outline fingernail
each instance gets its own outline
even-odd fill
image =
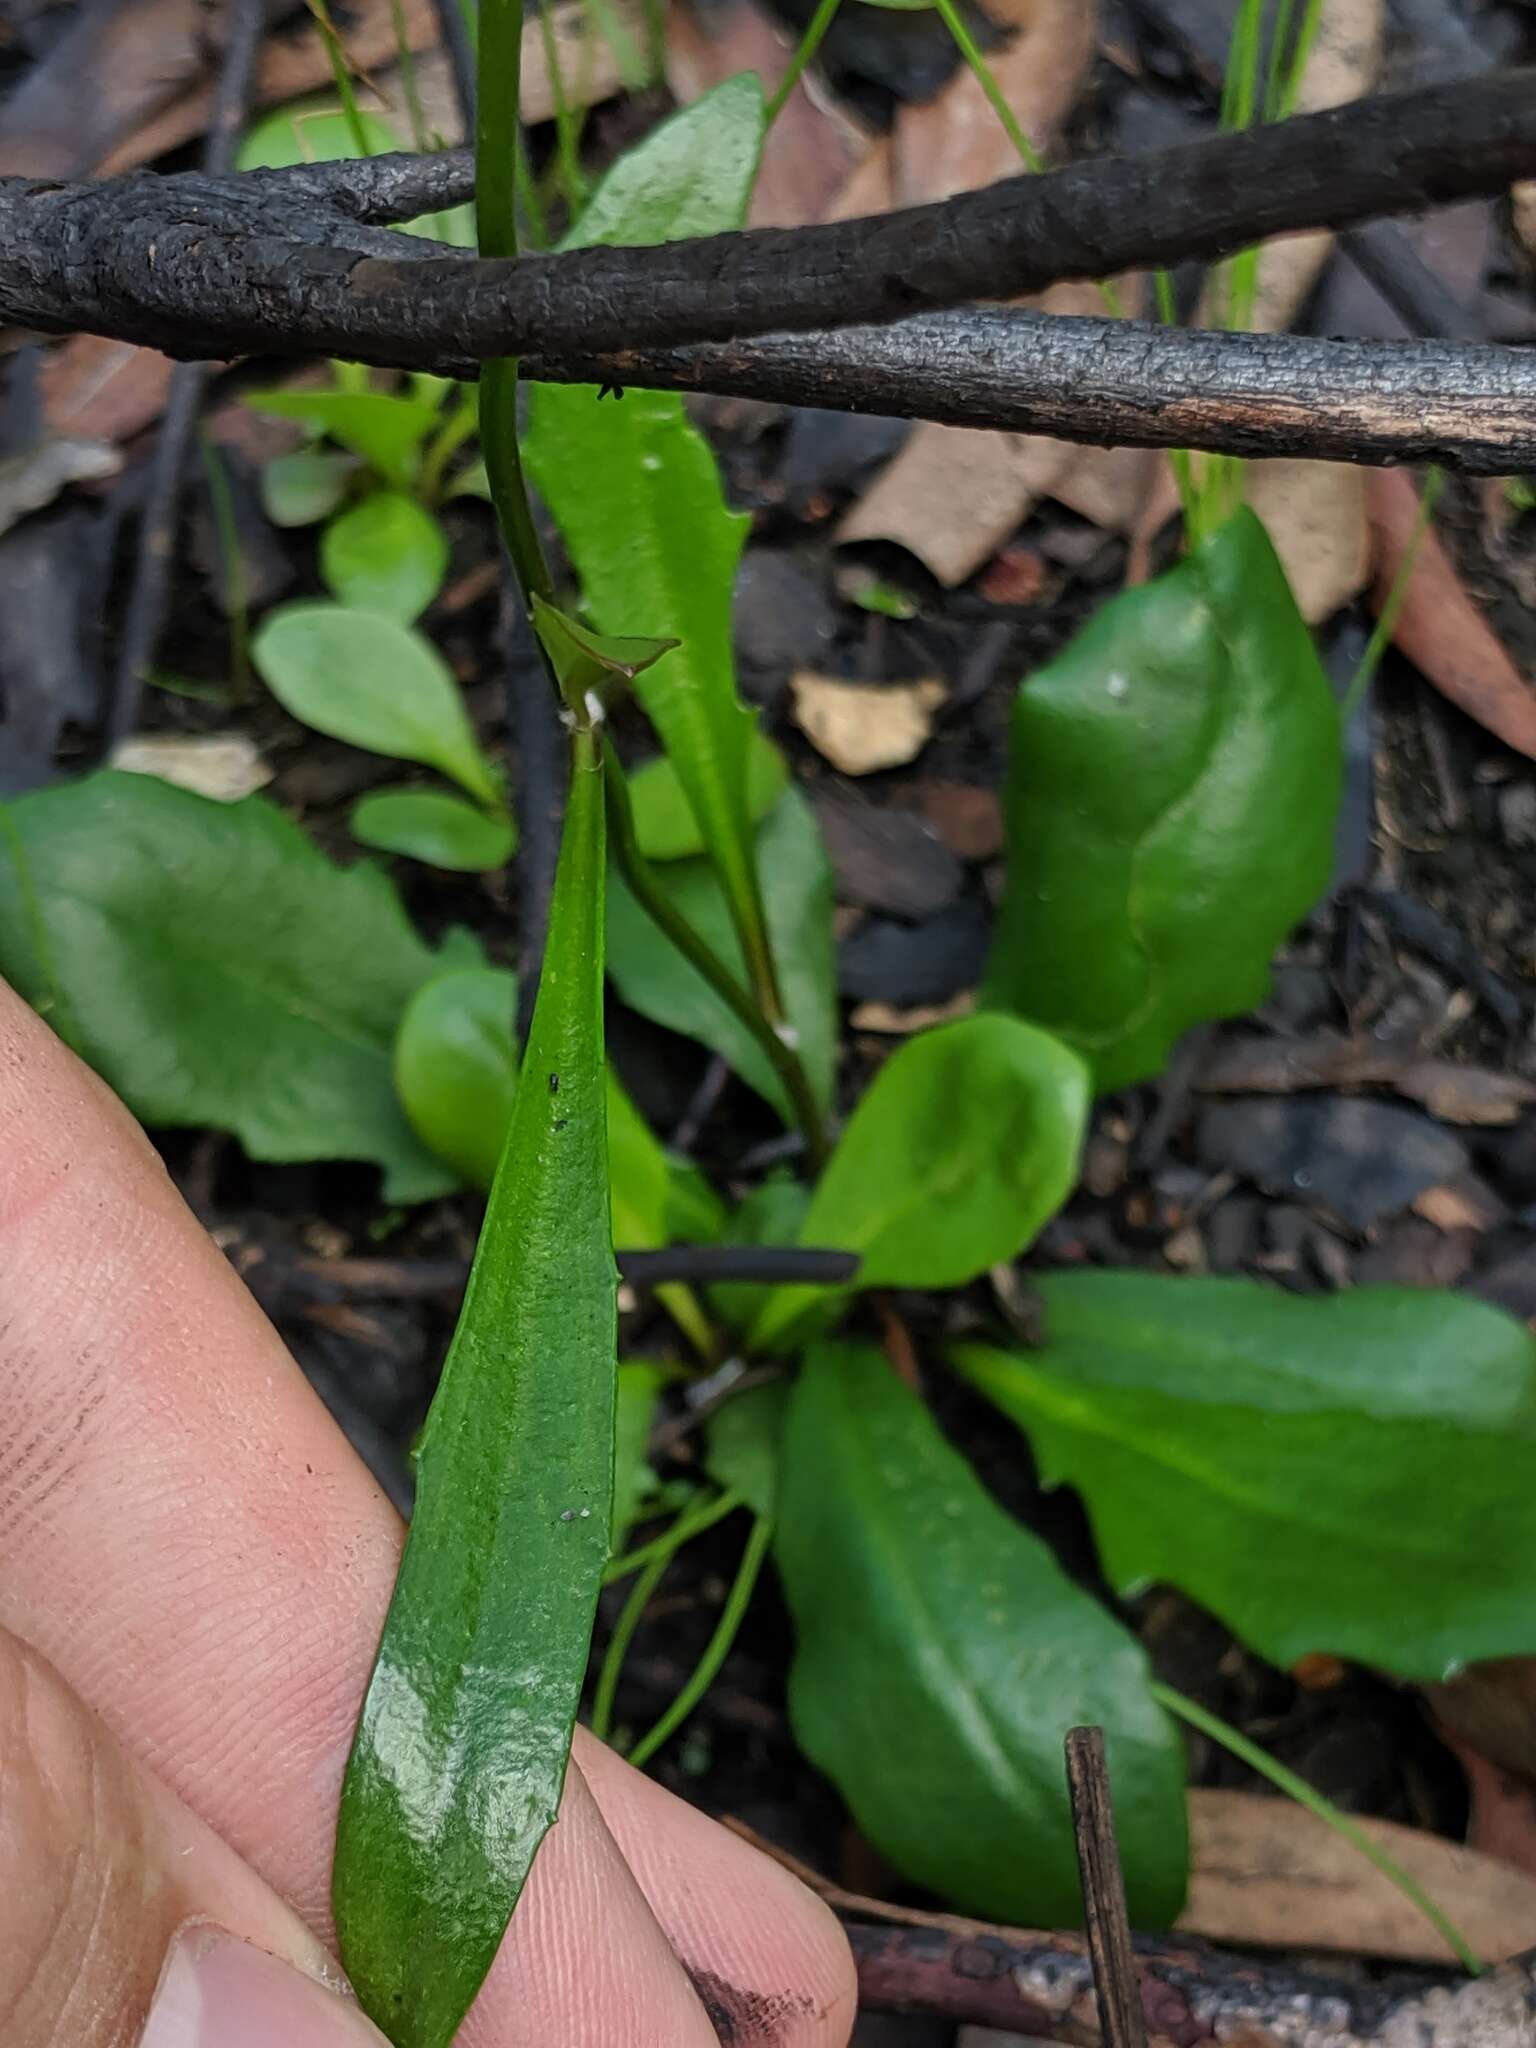
[[[172,1943],[141,2042],[141,2048],[387,2048],[384,2039],[352,2001],[328,1989],[290,1965],[206,1923],[184,1929]]]

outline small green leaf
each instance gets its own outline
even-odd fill
[[[478,968],[441,975],[419,989],[402,1016],[394,1050],[394,1079],[406,1116],[424,1144],[470,1183],[489,1188],[502,1149],[518,1081],[512,1034],[517,1004],[517,978],[506,969]]]
[[[409,626],[427,607],[440,590],[449,560],[448,540],[439,521],[413,498],[398,492],[378,491],[368,495],[329,523],[321,537],[319,558],[322,579],[340,604],[356,609],[375,612]]]
[[[351,813],[350,827],[361,843],[385,852],[410,857],[443,869],[462,872],[484,872],[503,868],[516,848],[516,832],[512,819],[503,812],[488,813],[444,791],[401,788],[374,792],[360,799]]]
[[[791,787],[769,814],[757,834],[757,860],[763,879],[769,931],[790,1024],[817,1099],[825,1107],[830,1101],[836,1054],[835,968],[832,933],[832,876],[811,809],[799,792]],[[658,932],[615,871],[610,870],[608,970],[621,996],[632,1008],[671,1029],[696,1037],[722,1055],[742,1078],[790,1122],[793,1115],[772,1068],[751,1035],[694,969]],[[696,931],[744,979],[740,948],[717,876],[707,861],[695,860],[663,864],[655,877]]]
[[[342,1960],[364,2006],[400,2048],[447,2048],[497,1952],[536,1851],[556,1816],[610,1536],[615,1448],[616,1285],[606,1195],[601,960],[604,809],[601,774],[586,736],[579,734],[545,960],[525,1067],[454,1339],[418,1451],[416,1509],[345,1778],[333,1890]]]
[[[744,1389],[722,1405],[708,1421],[705,1468],[718,1485],[739,1494],[755,1514],[773,1520],[776,1515],[783,1435],[789,1390],[786,1381],[778,1380]]]
[[[324,434],[363,459],[388,484],[407,491],[414,480],[421,444],[436,422],[440,406],[436,400],[364,391],[272,389],[245,394],[245,402],[259,412],[304,423],[316,434]]]
[[[598,633],[534,593],[531,603],[535,628],[555,670],[566,702],[580,706],[593,696],[602,702],[615,682],[629,683],[677,645],[676,640]]]
[[[525,456],[530,474],[556,520],[582,587],[585,610],[599,628],[612,633],[642,624],[681,643],[637,683],[637,694],[678,774],[724,889],[729,915],[759,982],[766,962],[765,909],[754,867],[747,764],[756,721],[737,693],[733,661],[732,590],[750,519],[727,510],[714,455],[674,394],[629,390],[619,402],[600,400],[595,386],[531,386]],[[674,115],[624,156],[605,179],[562,247],[577,248],[596,242],[645,245],[742,226],[764,133],[763,93],[754,74],[741,74]]]
[[[359,466],[355,458],[343,453],[307,448],[274,458],[261,469],[259,483],[262,506],[271,523],[281,528],[298,528],[316,523],[328,517],[343,501]]]
[[[618,1367],[614,1491],[610,1553],[618,1555],[648,1493],[654,1489],[655,1480],[646,1462],[649,1439],[661,1390],[674,1376],[673,1368],[646,1361],[626,1361]]]
[[[1122,1590],[1166,1580],[1220,1616],[1244,1642],[1281,1668],[1321,1651],[1420,1680],[1444,1678],[1463,1661],[1536,1652],[1536,1341],[1525,1327],[1485,1303],[1437,1291],[1368,1288],[1329,1297],[1302,1297],[1240,1279],[1088,1271],[1042,1277],[1047,1341],[1021,1356],[965,1345],[954,1354],[959,1370],[1029,1434],[1047,1484],[1072,1483],[1086,1499],[1108,1578]]]
[[[720,1241],[730,1245],[784,1247],[798,1245],[811,1191],[788,1171],[778,1171],[752,1187],[730,1214]],[[713,1311],[735,1334],[744,1334],[764,1311],[773,1294],[759,1285],[724,1281],[709,1288],[708,1300]]]
[[[615,1242],[627,1249],[658,1249],[685,1235],[705,1243],[717,1236],[724,1219],[724,1205],[696,1169],[670,1156],[610,1070],[608,1104],[610,1174],[613,1186]]]
[[[860,1101],[813,1193],[800,1231],[801,1242],[860,1253],[859,1288],[954,1288],[1023,1251],[1070,1193],[1075,1181],[1089,1102],[1088,1072],[1075,1054],[1051,1035],[1010,1017],[986,1015],[959,1020],[912,1037],[888,1060]],[[781,1287],[765,1303],[748,1339],[754,1349],[772,1345],[814,1304],[838,1298],[834,1289]]]
[[[0,838],[0,970],[30,1001],[40,1001],[56,978],[86,1058],[146,1124],[164,1127],[209,1126],[234,1133],[252,1158],[264,1160],[366,1159],[384,1168],[387,1199],[412,1202],[446,1191],[453,1179],[413,1135],[390,1078],[395,1025],[415,992],[446,964],[412,930],[391,882],[370,863],[342,868],[325,858],[275,806],[258,796],[218,803],[147,776],[108,772],[19,798],[8,808],[29,867],[51,956],[52,977],[35,953],[26,900],[5,838]]]
[[[1101,1091],[1159,1072],[1176,1038],[1197,1022],[1247,1011],[1263,999],[1274,947],[1319,898],[1329,877],[1342,776],[1336,704],[1272,547],[1257,517],[1243,510],[1158,581],[1112,599],[1055,662],[1026,680],[1015,705],[1007,796],[1008,882],[983,994],[988,1005],[1032,1018],[1068,1040],[1089,1060]]]
[[[417,632],[390,619],[326,602],[305,601],[280,607],[269,614],[252,642],[251,654],[258,671],[290,714],[321,732],[376,753],[438,768],[488,808],[499,809],[503,799],[496,777],[478,746],[457,684],[436,650]]]
[[[664,755],[651,760],[628,776],[628,785],[638,846],[648,860],[663,861],[700,856],[708,849],[674,764]],[[755,827],[767,815],[789,782],[788,767],[781,750],[759,731],[753,735],[747,763],[749,815]]]
[[[1182,1750],[1174,1729],[1149,1697],[1147,1660],[1134,1638],[1062,1573],[1048,1548],[994,1503],[919,1400],[873,1347],[817,1345],[790,1397],[780,1473],[777,1557],[797,1635],[788,1702],[798,1744],[836,1782],[863,1832],[904,1875],[970,1912],[1028,1927],[1072,1924],[1082,1910],[1061,1752],[1066,1730],[1084,1722],[1106,1731],[1120,1848],[1134,1922],[1166,1927],[1181,1906],[1187,1869]]]
[[[350,120],[330,97],[295,102],[274,110],[257,120],[243,137],[236,155],[236,169],[243,171],[354,159],[358,154]],[[392,128],[380,118],[363,110],[359,117],[372,154],[385,154],[399,150],[402,143]]]

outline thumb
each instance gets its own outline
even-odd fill
[[[0,1954],[0,2037],[11,2048],[277,2048],[384,2048],[383,2038],[346,1994],[337,1967],[280,1898],[147,1771],[130,1759],[45,1661],[17,1638],[0,1629]]]

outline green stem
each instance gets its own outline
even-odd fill
[[[620,872],[640,906],[748,1031],[771,1064],[791,1104],[813,1167],[818,1170],[827,1158],[828,1143],[821,1113],[802,1061],[756,999],[678,911],[656,881],[653,870],[638,846],[627,784],[611,748],[605,762],[611,852]]]
[[[654,1726],[628,1753],[628,1762],[640,1770],[695,1709],[717,1676],[738,1634],[772,1540],[773,1524],[770,1516],[756,1515],[739,1567],[712,1637],[688,1681]]]
[[[662,1535],[610,1562],[604,1572],[604,1585],[613,1584],[647,1566],[656,1556],[670,1557],[677,1547],[721,1521],[743,1504],[741,1495],[732,1489],[728,1489],[705,1502],[686,1509]]]
[[[1433,466],[1427,475],[1415,524],[1400,564],[1358,668],[1341,703],[1341,721],[1346,730],[1358,710],[1394,634],[1418,556],[1438,498],[1445,481],[1445,471]]]
[[[444,486],[447,466],[464,441],[474,433],[478,423],[478,406],[473,393],[462,396],[432,439],[424,454],[417,484],[418,495],[429,506],[435,505]]]
[[[818,0],[818,4],[791,59],[790,64],[766,109],[765,130],[772,127],[808,66],[814,59],[838,11],[840,0]]]
[[[1428,1921],[1472,1975],[1480,1975],[1484,1967],[1466,1939],[1402,1866],[1345,1814],[1310,1785],[1215,1714],[1171,1688],[1155,1681],[1150,1688],[1154,1698],[1170,1713],[1207,1736],[1330,1826],[1372,1863]]]
[[[232,679],[237,700],[244,703],[251,695],[249,654],[249,597],[228,475],[218,450],[205,434],[200,436],[200,446],[224,580],[230,620]]]
[[[557,158],[567,206],[574,216],[585,196],[585,182],[579,158],[579,125],[573,119],[565,84],[549,0],[539,0],[538,15],[542,42],[551,83],[556,128]]]
[[[345,53],[329,12],[328,0],[308,0],[308,4],[320,30],[338,94],[355,149],[360,157],[369,157],[373,154],[362,118]]]
[[[611,1734],[616,1693],[624,1662],[644,1611],[675,1556],[678,1545],[673,1541],[660,1550],[641,1573],[627,1599],[606,1648],[596,1687],[591,1722],[592,1731],[601,1741],[607,1741]]]
[[[411,47],[405,19],[403,0],[390,0],[392,25],[395,39],[396,56],[415,151],[419,154],[427,154],[430,145]]]

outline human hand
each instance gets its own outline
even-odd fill
[[[129,1115],[11,992],[0,988],[0,2038],[14,2048],[378,2048],[380,2037],[336,1988],[327,1949],[331,1844],[343,1767],[398,1561],[400,1523],[237,1278],[186,1209]],[[501,1954],[459,2038],[466,2048],[845,2048],[854,2004],[851,1960],[836,1921],[791,1878],[579,1731],[559,1822],[546,1839]]]

